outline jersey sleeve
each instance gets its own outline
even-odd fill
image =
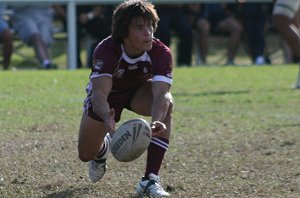
[[[112,76],[115,69],[118,64],[118,58],[114,47],[111,43],[104,40],[102,43],[98,44],[94,51],[93,56],[93,60],[92,71],[90,77],[91,78],[93,78],[101,76]]]
[[[153,48],[153,50],[151,54],[152,57],[151,57],[153,68],[153,76],[152,81],[161,81],[165,82],[169,84],[172,84],[173,78],[172,69],[172,65],[173,65],[171,52],[169,48],[162,44],[163,43],[158,42]]]

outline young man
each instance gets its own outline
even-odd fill
[[[161,42],[153,37],[159,19],[153,5],[147,1],[139,0],[130,0],[122,3],[115,9],[113,16],[112,35],[100,42],[94,52],[94,58],[92,70],[87,88],[87,96],[84,103],[84,111],[82,117],[80,128],[78,145],[79,157],[83,162],[88,162],[90,179],[94,182],[99,181],[103,176],[106,170],[106,160],[110,147],[110,136],[115,130],[115,125],[120,119],[121,113],[124,108],[128,109],[140,115],[147,116],[151,116],[151,125],[153,137],[147,151],[147,161],[145,173],[141,180],[138,184],[136,190],[138,196],[165,197],[170,195],[160,186],[160,179],[158,175],[164,155],[168,147],[171,130],[173,101],[170,89],[172,82],[172,58],[170,49]]]
[[[279,33],[286,42],[287,42],[291,49],[293,54],[294,60],[296,62],[300,63],[300,33],[297,27],[293,24],[293,20],[295,20],[296,15],[299,9],[300,4],[300,0],[277,0],[275,3],[273,11],[273,17],[274,23]],[[295,87],[296,88],[300,89],[300,71],[299,69],[298,78]]]

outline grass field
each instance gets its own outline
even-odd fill
[[[299,69],[294,65],[278,65],[280,66],[209,67],[176,68],[172,91],[175,98],[174,123],[170,146],[161,169],[162,185],[175,198],[295,198],[300,197],[300,110],[299,106],[300,90],[291,89]],[[115,198],[134,197],[135,186],[144,172],[145,155],[131,163],[120,163],[110,157],[108,161],[109,168],[102,181],[95,184],[89,182],[85,163],[80,162],[77,156],[77,139],[79,122],[89,70],[68,71],[64,70],[53,71],[17,70],[0,72],[0,197],[8,198],[31,197],[57,198],[74,197],[79,198],[88,197]],[[122,121],[138,116],[125,110]]]

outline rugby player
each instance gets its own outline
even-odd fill
[[[92,71],[91,71],[88,84],[86,88],[87,96],[84,102],[84,108],[80,126],[78,147],[79,157],[81,161],[88,162],[89,171],[89,175],[92,182],[97,182],[103,177],[106,170],[106,161],[110,148],[110,136],[115,130],[116,123],[120,120],[121,114],[124,108],[134,112],[139,115],[151,117],[151,125],[153,137],[147,151],[147,159],[145,171],[142,178],[138,183],[136,190],[138,196],[141,197],[145,195],[152,197],[168,197],[169,193],[162,188],[160,181],[159,172],[165,153],[168,148],[171,129],[173,101],[170,91],[172,83],[172,56],[169,48],[152,36],[156,29],[159,18],[153,5],[147,1],[139,0],[128,0],[118,5],[113,14],[112,35],[100,42],[94,50]]]

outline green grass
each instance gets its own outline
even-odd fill
[[[209,67],[175,68],[172,91],[175,101],[173,132],[169,150],[161,167],[162,185],[171,193],[172,197],[203,197],[274,198],[280,197],[297,198],[300,193],[300,160],[299,156],[300,144],[300,111],[299,104],[300,90],[290,89],[295,82],[298,69],[295,65],[277,65],[279,66],[245,67]],[[86,173],[86,164],[79,161],[77,157],[77,141],[78,129],[89,70],[79,70],[75,71],[61,70],[55,71],[17,70],[0,72],[0,197],[114,197],[134,197],[135,186],[144,172],[145,155],[131,163],[119,163],[111,157],[108,161],[109,168],[103,180],[96,184],[89,183]],[[125,111],[121,121],[138,116]]]

